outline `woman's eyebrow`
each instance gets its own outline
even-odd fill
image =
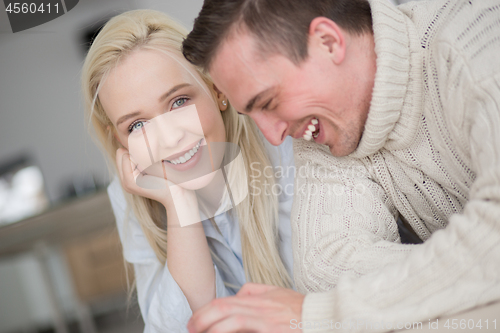
[[[159,98],[159,102],[161,103],[162,102],[166,99],[172,94],[176,92],[178,90],[187,86],[191,86],[191,84],[187,83],[183,83],[175,86],[168,91]]]
[[[141,112],[140,111],[136,111],[123,116],[118,119],[116,127],[118,127],[120,124],[129,119],[137,116],[141,114]]]

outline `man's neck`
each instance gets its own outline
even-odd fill
[[[375,79],[376,69],[376,63],[377,57],[375,51],[374,37],[372,33],[367,33],[360,35],[350,35],[346,51],[346,61],[347,70],[352,79],[350,82],[354,102],[357,103],[354,107],[362,113],[360,115],[363,125],[366,121],[370,107]]]

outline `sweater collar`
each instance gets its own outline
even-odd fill
[[[422,71],[421,50],[415,27],[409,18],[387,0],[369,0],[371,6],[377,67],[370,108],[363,134],[358,147],[350,156],[357,158],[362,158],[372,154],[384,147],[391,150],[405,148],[413,141],[420,121],[422,112],[421,101],[422,81],[421,77]]]

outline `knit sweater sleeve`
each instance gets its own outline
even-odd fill
[[[355,332],[370,329],[370,324],[383,322],[396,328],[397,323],[422,321],[500,299],[500,160],[500,75],[496,74],[477,80],[467,73],[467,68],[462,67],[460,88],[446,98],[449,113],[455,112],[455,124],[462,134],[458,139],[469,152],[477,177],[470,190],[469,200],[461,214],[451,215],[447,228],[435,232],[425,243],[402,250],[399,256],[393,256],[397,249],[406,246],[384,241],[358,244],[363,237],[358,237],[348,241],[343,247],[355,246],[359,249],[355,258],[371,258],[373,266],[380,266],[359,277],[348,274],[336,278],[336,288],[328,291],[309,276],[324,259],[335,263],[337,254],[329,249],[336,248],[336,238],[326,225],[336,223],[334,218],[315,220],[313,216],[301,222],[298,244],[294,250],[305,263],[304,273],[295,277],[301,280],[296,285],[307,287],[301,291],[319,291],[307,295],[303,304],[302,322],[344,323],[340,330]],[[324,249],[314,261],[306,261],[309,250],[299,248],[311,243],[314,231],[319,235],[314,241],[324,245]],[[356,232],[366,238],[373,237],[373,230],[358,223]],[[313,329],[315,324],[305,326],[304,332],[331,332],[332,326],[323,325],[321,329]],[[352,215],[361,217],[360,213],[350,207]],[[385,258],[386,254],[393,260],[391,265]],[[373,251],[378,251],[378,258],[372,255]],[[366,205],[368,213],[371,207]]]
[[[298,264],[294,265],[294,274],[298,290],[305,293],[331,290],[335,286],[341,276],[361,276],[390,263],[403,259],[412,247],[401,245],[396,221],[397,213],[389,198],[382,188],[371,179],[369,171],[360,160],[333,157],[326,147],[302,140],[296,140],[294,144],[296,162],[300,175],[296,179],[296,194],[292,216],[295,239],[294,260]]]

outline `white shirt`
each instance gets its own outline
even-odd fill
[[[190,307],[182,291],[169,272],[167,265],[162,265],[156,257],[131,209],[127,213],[126,202],[119,180],[115,178],[108,188],[108,193],[115,216],[125,259],[134,266],[139,305],[145,325],[145,332],[187,332],[186,325],[192,314]],[[240,234],[238,222],[226,212],[214,217],[221,234],[216,231],[209,220],[202,222],[209,246],[217,255],[221,262],[214,262],[216,278],[216,297],[224,297],[234,295],[246,281],[243,267]],[[292,140],[289,136],[280,146],[274,147],[265,140],[265,145],[276,175],[280,167],[284,170],[279,174],[278,183],[274,193],[279,195],[279,219],[280,255],[288,272],[293,279],[293,261],[292,254],[290,216],[293,198],[294,166]],[[236,287],[226,286],[224,282]]]

